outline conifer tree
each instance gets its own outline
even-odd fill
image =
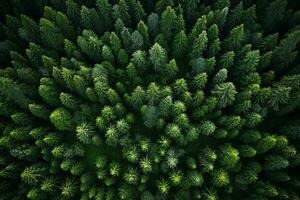
[[[154,13],[152,13],[148,16],[147,21],[147,25],[149,29],[150,34],[154,39],[156,35],[157,35],[159,31],[159,18],[158,14]]]
[[[50,116],[50,119],[54,126],[59,130],[65,131],[70,130],[72,130],[72,117],[70,113],[70,112],[63,108],[58,108],[52,112]]]
[[[151,48],[149,51],[150,60],[153,65],[154,70],[158,72],[162,72],[165,68],[165,66],[167,63],[167,54],[164,48],[162,47],[157,43],[155,43]]]
[[[161,16],[160,23],[160,30],[164,35],[167,41],[169,41],[171,40],[175,30],[176,30],[177,17],[174,9],[172,9],[169,5],[164,11]]]
[[[218,100],[219,103],[218,103],[221,108],[231,104],[235,99],[236,92],[235,85],[234,87],[233,83],[227,82],[229,83],[224,83],[216,85],[214,90],[212,90],[212,94],[216,96]]]
[[[34,165],[33,165],[24,169],[25,170],[21,173],[21,177],[23,181],[29,184],[35,184],[39,182],[43,177],[43,173],[45,173],[46,169],[46,168],[40,165],[36,164]]]
[[[97,0],[97,2],[96,3],[99,14],[99,16],[102,22],[104,27],[102,28],[105,30],[110,30],[111,28],[111,23],[112,23],[111,19],[112,7],[108,0]]]

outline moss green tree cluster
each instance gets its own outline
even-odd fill
[[[101,200],[162,200],[166,199],[185,200],[234,200],[238,199],[253,200],[300,200],[300,55],[298,51],[300,46],[300,7],[296,0],[218,0],[214,1],[204,0],[83,0],[8,0],[0,2],[0,200],[44,200],[48,199]]]

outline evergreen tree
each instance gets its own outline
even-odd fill
[[[39,104],[41,105],[35,104],[29,104],[29,109],[33,115],[39,118],[41,118],[45,120],[47,120],[50,113],[50,111],[46,106]]]
[[[83,5],[81,8],[80,13],[81,23],[84,28],[89,29],[98,33],[102,33],[104,31],[100,28],[102,28],[102,24],[101,23],[100,18],[96,10],[97,9],[92,8],[90,9]]]
[[[190,53],[191,58],[197,58],[201,56],[205,50],[207,46],[207,40],[208,42],[207,35],[206,31],[202,31],[204,32],[201,32],[199,36],[197,38],[194,44],[193,45],[192,49],[191,54]]]
[[[78,186],[77,186],[75,181],[69,178],[68,177],[62,185],[61,188],[61,194],[63,198],[70,198],[76,195]]]
[[[214,89],[213,91],[212,89],[212,94],[216,96],[218,100],[219,107],[223,108],[224,107],[231,104],[235,99],[236,91],[235,86],[232,84],[234,83],[227,82],[229,83],[224,83],[216,85]]]
[[[188,39],[185,32],[183,30],[181,31],[175,35],[172,46],[172,54],[176,59],[180,61],[180,60],[184,59],[185,54],[187,53],[188,45]]]
[[[73,129],[72,124],[72,117],[70,113],[70,112],[63,108],[58,108],[52,112],[50,116],[50,119],[53,124],[58,130],[65,131],[71,130]]]
[[[215,186],[220,187],[224,186],[228,184],[229,184],[230,180],[229,182],[229,176],[227,172],[221,169],[219,170],[214,170],[212,173],[212,182]]]
[[[231,30],[229,35],[228,36],[224,41],[224,47],[225,49],[230,51],[239,49],[240,48],[241,48],[245,39],[244,26],[243,24],[236,27]]]
[[[139,86],[137,86],[132,93],[131,97],[132,105],[136,107],[136,108],[140,108],[143,104],[143,103],[145,100],[145,91]]]
[[[225,167],[226,169],[230,169],[234,167],[237,163],[239,159],[239,152],[229,144],[224,144],[224,145],[220,147],[220,154],[219,156],[221,160],[220,161],[221,165]]]
[[[129,14],[129,10],[128,10],[129,8],[125,0],[119,0],[118,4],[114,5],[113,8],[113,12],[112,14],[115,19],[119,18],[122,19],[125,24],[126,25],[130,25],[131,23],[131,18]]]
[[[39,27],[37,23],[32,19],[29,17],[25,15],[20,15],[21,19],[22,27],[19,28],[19,33],[22,38],[29,42],[39,42],[40,40],[40,36]]]
[[[151,48],[149,51],[150,60],[153,65],[154,70],[158,72],[162,72],[165,68],[166,63],[167,65],[167,54],[164,48],[163,48],[157,43],[155,43]]]
[[[94,134],[94,132],[93,128],[91,124],[84,123],[80,124],[80,125],[76,127],[76,134],[78,138],[82,143],[86,144],[90,144],[92,142],[92,138]]]
[[[99,14],[99,18],[100,18],[102,22],[104,27],[102,28],[105,30],[110,30],[111,28],[112,21],[111,20],[112,7],[108,0],[97,0],[96,4]]]
[[[144,43],[145,43],[147,47],[148,47],[150,43],[148,29],[147,25],[142,21],[140,21],[137,26],[137,28],[138,32],[142,35]]]
[[[46,168],[44,166],[37,164],[33,165],[29,167],[26,167],[22,173],[21,172],[21,177],[23,181],[29,184],[35,184],[39,182],[42,178],[45,172],[46,172]]]
[[[154,37],[158,34],[159,30],[159,17],[156,13],[152,13],[148,16],[147,21],[147,25],[149,29],[149,32],[152,37],[152,38],[156,38]]]
[[[167,41],[169,41],[172,39],[173,35],[176,30],[177,16],[174,9],[172,9],[169,5],[164,11],[161,16],[160,23],[160,30],[164,35]]]
[[[266,31],[271,31],[276,25],[279,22],[283,19],[285,12],[285,8],[287,5],[287,1],[285,0],[281,1],[277,0],[272,2],[265,8],[265,14],[263,22],[264,26]]]

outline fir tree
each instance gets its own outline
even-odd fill
[[[157,43],[153,45],[149,51],[150,60],[153,65],[154,70],[158,72],[162,72],[165,68],[165,66],[167,63],[167,54],[164,48],[163,48],[158,44]]]
[[[177,21],[177,17],[175,12],[169,5],[163,13],[162,12],[160,23],[160,30],[164,35],[167,41],[170,41],[172,38],[172,36],[174,33]]]
[[[231,104],[235,99],[236,92],[235,85],[234,87],[233,83],[227,82],[229,83],[224,83],[216,85],[214,90],[212,90],[212,94],[216,96],[218,100],[219,103],[218,103],[221,108],[226,107],[226,106]]]
[[[26,168],[24,170],[21,174],[22,181],[23,179],[25,183],[31,184],[35,184],[39,182],[42,178],[44,173],[45,173],[46,169],[44,166],[36,164]]]
[[[52,112],[50,116],[50,119],[54,126],[59,130],[66,131],[71,130],[73,129],[72,124],[72,117],[70,113],[70,112],[63,108],[58,108]]]

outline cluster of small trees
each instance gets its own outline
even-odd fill
[[[7,15],[0,22],[0,199],[19,200],[68,199],[125,200],[140,199],[144,200],[165,199],[190,200],[244,199],[255,200],[280,199],[300,199],[300,192],[300,119],[300,56],[298,52],[300,41],[300,7],[292,0],[253,1],[223,0],[210,1],[188,0],[167,0],[149,1],[127,0],[110,1],[106,0],[87,1],[71,0],[30,0],[25,2],[20,0],[9,0],[1,3],[0,10]]]

